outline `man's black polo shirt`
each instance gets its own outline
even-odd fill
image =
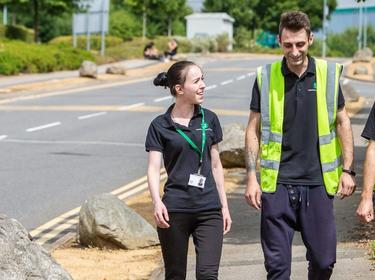
[[[216,114],[204,108],[205,121],[208,125],[206,132],[206,146],[204,150],[202,170],[201,168],[201,174],[206,177],[205,187],[203,189],[195,187],[188,186],[189,175],[197,173],[199,165],[199,155],[180,134],[176,131],[176,127],[180,128],[200,149],[202,136],[201,125],[202,115],[200,111],[199,106],[195,106],[195,110],[188,127],[173,122],[170,115],[174,105],[169,107],[166,113],[155,118],[150,125],[146,140],[146,151],[157,151],[162,152],[164,163],[168,176],[164,189],[164,194],[162,200],[169,212],[177,212],[194,213],[208,210],[221,209],[221,204],[219,196],[213,176],[211,166],[211,157],[210,152],[211,146],[222,141],[222,132],[220,124]]]
[[[374,103],[370,113],[363,131],[361,135],[363,137],[369,140],[375,140],[375,101]]]
[[[284,77],[285,85],[284,112],[282,150],[281,160],[277,182],[282,184],[301,185],[323,185],[323,180],[319,156],[319,149],[317,119],[316,74],[315,61],[312,57],[308,57],[308,66],[304,74],[300,77],[289,70],[284,56],[282,63],[282,73]],[[256,112],[260,112],[260,91],[256,80],[253,87],[250,109]],[[342,108],[345,104],[345,101],[340,87],[339,86],[338,101],[338,108]]]

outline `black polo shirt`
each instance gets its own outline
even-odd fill
[[[375,101],[370,112],[370,113],[363,131],[361,135],[363,137],[369,140],[375,140]]]
[[[177,212],[194,213],[208,210],[221,209],[221,203],[212,172],[211,163],[211,156],[210,152],[211,146],[222,141],[222,131],[217,115],[208,109],[204,109],[205,122],[209,125],[206,131],[206,146],[204,150],[201,174],[206,177],[205,187],[203,189],[187,185],[191,174],[197,173],[199,165],[199,155],[180,134],[176,131],[176,127],[179,128],[200,148],[202,144],[202,136],[201,125],[202,115],[198,105],[195,106],[195,110],[188,127],[173,122],[171,118],[171,114],[174,104],[168,108],[166,113],[157,117],[151,122],[146,139],[146,151],[162,151],[164,163],[168,176],[167,182],[164,187],[164,194],[162,200],[169,212]]]
[[[285,85],[284,110],[282,152],[278,178],[277,182],[282,184],[301,185],[323,185],[323,180],[319,156],[318,130],[317,123],[316,75],[315,60],[309,56],[308,59],[308,67],[301,77],[289,70],[284,56],[282,63],[282,73],[284,77]],[[260,112],[260,91],[256,80],[253,87],[250,109],[256,112]],[[342,108],[345,104],[345,101],[340,87],[339,86],[338,101],[338,108]]]

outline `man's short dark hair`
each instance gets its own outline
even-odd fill
[[[308,17],[305,13],[298,11],[294,11],[292,12],[286,12],[282,14],[280,18],[279,30],[279,34],[280,38],[283,30],[283,29],[287,29],[296,32],[302,29],[303,29],[307,32],[308,38],[311,34],[310,21]]]

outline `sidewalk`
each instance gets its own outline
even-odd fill
[[[252,279],[257,280],[266,279],[266,273],[263,264],[264,260],[259,239],[260,229],[260,213],[246,205],[244,197],[245,185],[241,184],[234,192],[228,194],[228,200],[233,221],[232,230],[224,239],[223,253],[219,273],[219,279],[228,280],[237,280]],[[366,249],[360,248],[356,245],[358,241],[358,230],[361,226],[356,216],[355,211],[359,201],[360,189],[351,197],[343,200],[335,199],[335,213],[337,229],[337,261],[331,280],[366,280],[375,279],[375,271],[370,262]],[[373,103],[373,99],[366,101],[363,109],[352,118],[352,123],[355,145],[356,158],[355,168],[361,175],[365,148],[365,141],[359,137]],[[307,263],[305,259],[306,251],[298,232],[296,231],[293,246],[292,271],[291,280],[307,280]],[[195,280],[195,255],[192,241],[189,246],[188,269],[188,280]],[[164,280],[164,273],[161,267],[155,270],[150,279],[155,280]],[[357,183],[358,187],[362,185],[362,178],[360,174]],[[244,178],[245,172],[236,176]]]
[[[55,80],[65,79],[70,78],[79,78],[79,70],[73,70],[71,71],[61,71],[48,73],[26,74],[22,74],[14,76],[4,76],[0,77],[0,90],[12,86],[40,82]],[[131,69],[140,68],[151,65],[159,63],[159,62],[154,60],[136,59],[132,59],[130,60],[126,60],[110,64],[106,64],[98,66],[98,74],[104,74],[108,66],[113,65],[119,65],[123,66],[127,69]]]

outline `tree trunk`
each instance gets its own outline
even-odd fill
[[[172,35],[172,17],[170,16],[168,20],[168,37],[171,37]]]
[[[147,32],[147,15],[145,11],[143,13],[143,26],[142,35],[142,39],[145,40]]]
[[[14,12],[12,12],[12,25],[16,25],[16,13]]]
[[[34,41],[37,42],[38,42],[39,36],[39,20],[40,22],[39,13],[39,0],[33,0],[34,23]]]

